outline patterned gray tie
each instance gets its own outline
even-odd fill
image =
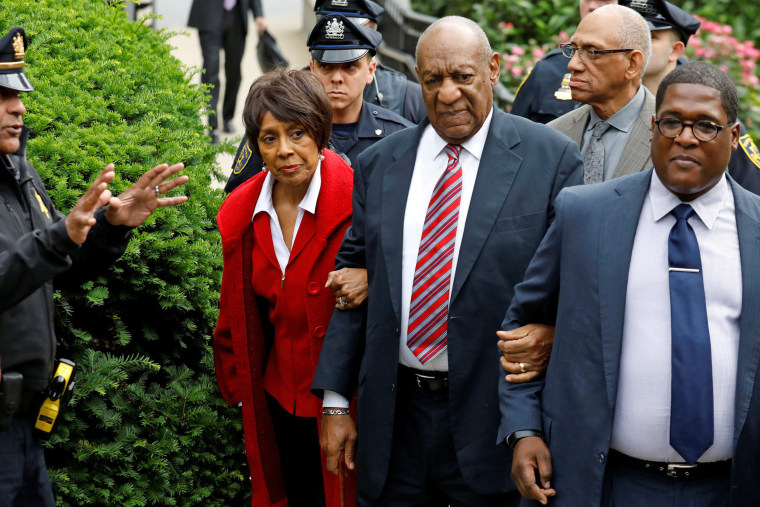
[[[605,121],[601,120],[594,125],[592,134],[584,153],[584,184],[596,183],[604,181],[604,147],[600,137],[609,129],[610,124]]]

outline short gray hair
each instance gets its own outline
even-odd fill
[[[652,54],[651,41],[651,34],[648,24],[640,14],[631,8],[620,5],[613,4],[609,4],[596,9],[593,13],[615,12],[619,25],[619,29],[616,42],[620,48],[628,48],[640,51],[643,56],[643,64],[641,70],[642,77]]]
[[[420,44],[426,36],[440,28],[451,26],[456,26],[468,29],[474,34],[478,42],[480,52],[483,62],[488,63],[493,53],[490,44],[486,35],[482,28],[476,23],[470,19],[459,16],[447,16],[437,20],[425,29],[418,39],[415,51],[415,60],[419,66],[419,54]]]

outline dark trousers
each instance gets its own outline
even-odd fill
[[[33,434],[32,421],[27,417],[14,417],[9,428],[0,432],[0,506],[17,507],[55,507],[55,502],[51,484],[46,468],[43,448],[40,442]]]
[[[275,398],[267,394],[267,400],[274,428],[279,451],[281,466],[289,507],[325,507],[325,501],[323,475],[316,418],[297,417],[282,408]]]
[[[381,496],[376,499],[367,498],[362,492],[360,483],[357,502],[358,506],[421,506],[441,507],[488,506],[518,506],[520,497],[517,492],[499,495],[483,495],[476,492],[465,482],[458,464],[454,445],[449,412],[450,408],[447,388],[432,393],[425,391],[400,375],[398,386],[394,429],[388,478]]]
[[[730,482],[730,473],[690,479],[678,479],[653,474],[649,472],[610,462],[605,473],[602,501],[602,507],[725,507],[729,506]]]
[[[234,118],[236,102],[241,80],[241,64],[244,52],[246,35],[244,23],[248,20],[239,16],[239,9],[234,9],[225,13],[225,27],[220,31],[212,31],[204,30],[199,32],[199,36],[203,60],[203,66],[204,72],[201,77],[202,83],[211,85],[209,101],[209,127],[215,130],[218,126],[217,115],[217,105],[219,101],[220,81],[219,77],[220,63],[220,49],[225,51],[225,71],[226,83],[222,109],[222,117],[224,121],[230,121]]]

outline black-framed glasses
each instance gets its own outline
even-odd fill
[[[586,50],[570,44],[561,44],[560,47],[562,54],[571,60],[576,51],[582,61],[594,61],[600,55],[618,53],[625,53],[633,51],[633,49],[596,49],[590,48]]]
[[[720,125],[708,120],[701,120],[691,123],[684,122],[679,119],[670,117],[665,117],[654,121],[659,131],[666,138],[674,139],[678,137],[686,126],[691,127],[693,133],[696,138],[701,141],[712,141],[718,134],[721,130],[734,126],[735,122],[724,125]]]

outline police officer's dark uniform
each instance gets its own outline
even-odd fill
[[[619,4],[633,9],[640,13],[648,23],[650,30],[657,30],[674,29],[681,35],[681,39],[686,45],[691,35],[695,33],[701,24],[698,20],[677,6],[665,0],[621,0]],[[732,152],[728,167],[729,174],[741,185],[746,189],[760,196],[760,152],[740,120],[740,148]],[[687,62],[686,58],[679,58],[678,65]]]
[[[31,430],[39,405],[35,405],[37,393],[47,389],[55,356],[53,283],[79,281],[96,275],[99,269],[105,269],[126,249],[131,228],[109,225],[103,208],[96,215],[97,223],[90,231],[86,242],[80,247],[69,238],[63,216],[56,211],[39,175],[25,157],[27,131],[24,127],[19,150],[12,154],[0,152],[0,284],[0,363],[4,380],[0,388],[6,397],[9,374],[23,374],[23,391],[20,407],[11,418],[6,418],[9,426],[0,431],[0,505],[55,505],[53,494],[45,465],[42,446]],[[14,28],[0,42],[0,88],[25,92],[33,88],[23,72],[23,59],[27,44],[26,36],[22,28]]]
[[[361,25],[357,25],[340,15],[321,18],[311,33],[307,42],[314,60],[325,63],[344,63],[360,59],[369,51],[373,53],[382,41],[382,36],[377,32]],[[363,101],[359,119],[356,124],[349,124],[348,128],[335,124],[331,133],[329,148],[344,156],[350,164],[364,150],[381,139],[399,130],[413,125],[410,121],[391,111]],[[232,173],[224,189],[228,193],[261,170],[264,162],[249,143],[247,139],[243,139],[236,154]],[[327,32],[332,26],[333,21],[343,22],[342,39],[329,39]]]
[[[573,100],[569,86],[570,74],[567,67],[569,60],[562,54],[560,49],[554,49],[545,55],[534,67],[525,78],[517,90],[510,112],[515,115],[524,117],[536,122],[545,124],[579,107],[581,103]]]
[[[427,115],[422,95],[420,84],[408,79],[405,74],[378,63],[375,72],[373,82],[366,86],[363,97],[364,100],[397,113],[417,125]],[[349,18],[356,23],[367,26],[371,21],[376,27],[379,17],[386,11],[381,6],[371,0],[316,0],[314,10],[318,18],[335,14],[341,14]]]

